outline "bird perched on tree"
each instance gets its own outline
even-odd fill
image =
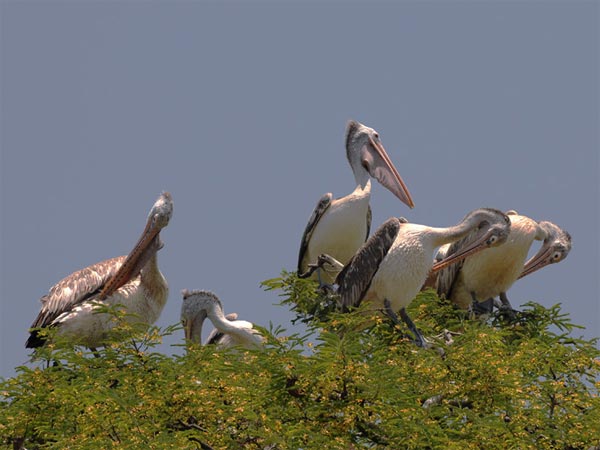
[[[237,314],[224,316],[222,303],[214,293],[205,290],[187,291],[182,291],[183,301],[181,309],[181,321],[184,328],[185,338],[190,341],[200,344],[203,324],[207,317],[213,324],[216,330],[207,338],[207,344],[214,344],[219,348],[227,348],[235,346],[240,346],[246,348],[255,348],[260,346],[264,340],[263,336],[254,328],[252,323],[244,320],[237,320]]]
[[[542,267],[553,262],[557,262],[565,258],[571,248],[571,239],[569,234],[550,222],[539,222],[511,210],[506,213],[511,222],[510,234],[506,242],[501,245],[478,253],[438,272],[433,276],[433,283],[439,295],[445,297],[462,309],[472,308],[476,313],[490,313],[494,303],[494,297],[500,296],[500,306],[511,314],[514,314],[506,293],[517,279]],[[442,260],[470,243],[472,236],[466,237],[441,249],[436,258]],[[540,250],[529,262],[525,263],[527,255],[534,240],[544,241]]]
[[[425,340],[406,313],[405,308],[415,297],[433,265],[433,255],[436,248],[444,244],[464,238],[468,234],[472,233],[474,238],[471,242],[436,265],[438,270],[477,252],[483,249],[500,244],[506,240],[510,229],[510,221],[506,215],[497,210],[483,208],[471,212],[457,225],[447,228],[438,228],[403,222],[397,218],[387,219],[358,251],[337,277],[336,282],[342,308],[355,307],[364,302],[369,302],[374,311],[400,312],[401,317],[415,336],[418,345],[425,346]]]
[[[66,277],[50,288],[50,292],[41,298],[42,307],[31,327],[30,335],[26,343],[26,348],[34,348],[44,345],[45,339],[38,333],[41,328],[56,328],[58,334],[67,336],[76,344],[82,344],[94,350],[104,341],[107,332],[115,325],[110,314],[99,314],[97,308],[101,305],[122,305],[127,312],[126,320],[151,324],[158,319],[166,302],[168,294],[168,285],[158,267],[157,252],[163,245],[160,239],[160,231],[168,225],[173,211],[173,202],[170,194],[166,192],[161,194],[150,211],[144,231],[129,255],[109,259],[82,269]]]
[[[302,237],[298,260],[298,274],[303,277],[310,264],[315,264],[319,255],[327,254],[343,264],[347,263],[369,235],[371,222],[371,212],[369,204],[371,192],[371,177],[373,177],[412,209],[414,204],[407,187],[386,152],[376,131],[358,122],[352,120],[348,122],[346,134],[346,155],[355,177],[356,187],[353,192],[343,198],[333,199],[333,193],[328,193],[322,196],[311,216]],[[331,273],[318,271],[322,282],[331,283],[335,278],[336,272]]]

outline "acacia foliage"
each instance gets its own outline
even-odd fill
[[[371,329],[359,331],[363,311],[343,315],[314,309],[314,301],[329,309],[331,297],[317,294],[314,283],[284,272],[281,278],[265,281],[266,288],[281,290],[283,303],[293,303],[300,318],[311,325],[307,334],[287,336],[282,328],[263,330],[268,342],[261,350],[219,352],[212,347],[190,346],[180,355],[164,355],[155,350],[165,333],[182,333],[179,328],[135,330],[115,312],[119,340],[101,350],[99,359],[82,349],[52,344],[36,352],[31,365],[19,367],[17,376],[0,382],[0,442],[7,448],[132,448],[181,449],[185,448],[312,449],[388,448],[409,449],[587,449],[600,444],[600,356],[595,341],[573,337],[577,329],[557,305],[549,309],[530,302],[515,323],[505,324],[497,316],[486,322],[472,320],[428,292],[420,294],[409,308],[409,313],[433,345],[431,349],[419,349],[388,321],[379,318]],[[312,313],[302,308],[311,304]]]

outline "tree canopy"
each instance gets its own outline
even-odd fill
[[[7,448],[150,448],[347,449],[372,448],[425,449],[590,449],[600,445],[600,354],[595,341],[575,337],[578,329],[558,305],[547,309],[536,303],[527,303],[516,321],[508,323],[495,314],[487,320],[474,320],[437,297],[432,290],[419,294],[407,311],[432,344],[430,349],[418,348],[386,318],[376,318],[373,326],[361,330],[365,312],[335,313],[333,296],[319,293],[314,282],[300,279],[284,271],[281,277],[263,282],[266,289],[279,289],[283,305],[292,305],[299,319],[309,324],[306,335],[292,334],[277,326],[261,330],[267,339],[263,349],[218,351],[213,346],[187,345],[180,355],[165,355],[155,349],[165,334],[182,333],[180,327],[136,329],[122,320],[123,311],[109,310],[118,324],[111,344],[99,350],[98,358],[83,348],[66,345],[56,338],[33,354],[31,365],[19,367],[16,377],[0,381],[0,441]]]

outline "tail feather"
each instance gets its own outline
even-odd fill
[[[41,336],[40,334],[41,334],[39,330],[38,329],[34,329],[30,331],[30,335],[27,340],[25,344],[26,349],[27,348],[36,348],[40,347],[44,345],[46,341],[46,338]]]

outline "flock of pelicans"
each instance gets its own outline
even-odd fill
[[[347,196],[335,200],[330,192],[321,197],[302,236],[298,262],[298,276],[313,278],[337,293],[341,311],[367,303],[373,312],[387,315],[397,321],[397,312],[414,335],[416,345],[427,346],[426,341],[404,310],[421,289],[432,287],[458,307],[476,312],[491,312],[494,306],[514,315],[506,293],[516,280],[545,266],[563,260],[571,249],[571,236],[555,224],[545,221],[538,222],[515,212],[483,208],[472,211],[457,225],[441,228],[408,223],[404,218],[389,218],[370,237],[371,213],[369,203],[372,177],[412,209],[414,204],[408,189],[387,154],[376,131],[355,121],[349,121],[346,134],[346,153],[356,181],[356,188]],[[173,209],[172,196],[166,192],[161,194],[150,211],[144,231],[130,254],[95,264],[71,274],[57,283],[41,299],[42,307],[31,327],[26,348],[43,346],[47,339],[41,329],[52,327],[75,344],[84,345],[93,350],[102,345],[113,322],[110,316],[96,311],[100,303],[123,306],[128,312],[126,317],[152,325],[159,317],[168,297],[168,285],[158,267],[157,252],[163,247],[159,232],[169,224]],[[205,343],[226,347],[238,345],[246,347],[256,347],[264,340],[249,321],[237,320],[237,314],[224,315],[222,304],[214,293],[202,290],[184,290],[181,317],[186,339],[200,343],[203,323],[208,316],[215,328]],[[542,241],[542,246],[535,256],[526,261],[528,252],[534,240]]]

